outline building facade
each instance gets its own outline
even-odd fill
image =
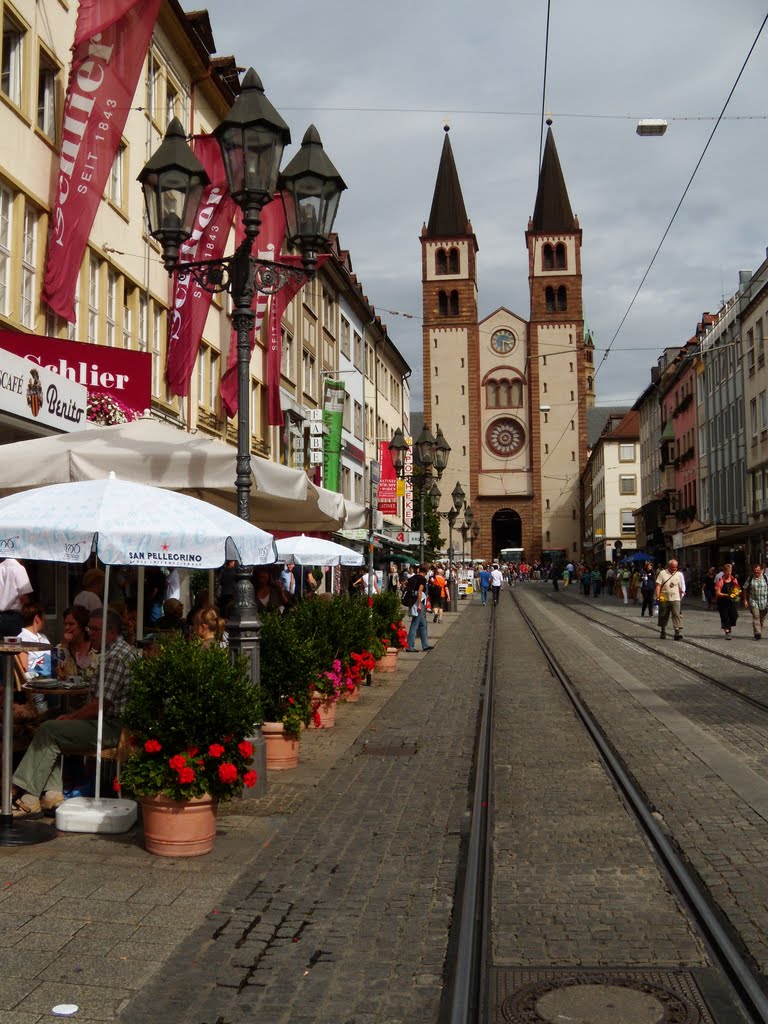
[[[585,345],[582,295],[581,228],[572,212],[551,128],[547,133],[534,210],[525,235],[528,252],[530,307],[527,319],[503,306],[481,319],[478,314],[477,262],[478,244],[467,213],[448,134],[444,140],[429,219],[422,228],[423,354],[425,419],[434,431],[439,423],[451,445],[451,477],[460,481],[480,528],[474,557],[492,559],[505,547],[522,548],[528,558],[578,554],[582,535],[581,474],[587,459],[586,409],[593,403],[592,343]],[[450,497],[442,497],[441,512],[449,510]]]

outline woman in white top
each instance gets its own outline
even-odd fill
[[[20,642],[33,643],[50,643],[44,632],[45,626],[45,612],[43,606],[38,603],[29,603],[22,611],[22,628],[17,638]],[[51,656],[50,651],[40,651],[19,652],[18,658],[22,668],[28,677],[37,676],[51,677]]]

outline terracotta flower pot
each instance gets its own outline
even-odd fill
[[[145,848],[149,852],[160,856],[173,857],[190,857],[204,855],[212,850],[216,834],[217,802],[211,795],[184,801],[176,801],[161,795],[140,798],[143,816]]]
[[[265,740],[266,760],[267,771],[273,771],[288,770],[296,767],[298,763],[299,751],[299,740],[285,736],[283,722],[278,723],[264,723],[261,730]]]
[[[380,672],[395,672],[397,668],[398,652],[396,648],[388,648],[382,658],[376,660],[374,667],[375,671]]]
[[[360,690],[359,686],[355,685],[352,690],[348,690],[345,695],[345,699],[347,703],[357,703],[360,699]]]
[[[336,708],[336,702],[325,699],[319,692],[313,692],[313,708],[316,703],[317,705],[316,709],[320,719],[320,723],[316,725],[316,720],[313,715],[313,723],[315,728],[332,728],[335,726]]]

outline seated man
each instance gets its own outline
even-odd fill
[[[13,814],[15,818],[40,818],[44,810],[52,811],[64,801],[62,776],[61,755],[96,748],[98,705],[98,678],[94,678],[86,705],[77,710],[43,723],[39,728],[13,776],[14,789]],[[106,616],[106,641],[104,675],[104,711],[102,743],[104,748],[113,747],[118,743],[121,730],[121,716],[128,697],[129,663],[136,653],[121,637],[121,619],[118,613],[108,609]],[[89,631],[94,649],[100,652],[102,640],[102,612],[94,612],[90,618]]]

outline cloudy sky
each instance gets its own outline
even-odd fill
[[[534,205],[538,172],[547,0],[390,0],[386,3],[294,0],[288,6],[243,0],[225,0],[209,7],[218,51],[258,70],[270,99],[290,124],[296,145],[309,122],[317,124],[326,149],[347,182],[336,226],[358,276],[413,370],[413,408],[421,403],[421,274],[419,232],[429,213],[446,119],[468,211],[479,243],[479,296],[481,317],[503,304],[527,319],[529,309],[525,229]],[[597,363],[613,338],[658,245],[766,15],[765,0],[645,0],[641,5],[615,0],[551,0],[546,100],[572,204],[582,226],[585,320],[596,336]],[[651,366],[663,348],[690,338],[703,311],[714,311],[737,289],[739,269],[756,270],[765,256],[768,228],[765,182],[768,169],[768,26],[760,37],[672,229],[595,383],[600,405],[634,400],[647,384]],[[639,138],[635,132],[637,119],[657,117],[670,123],[664,138]],[[386,310],[415,315],[409,320]]]

